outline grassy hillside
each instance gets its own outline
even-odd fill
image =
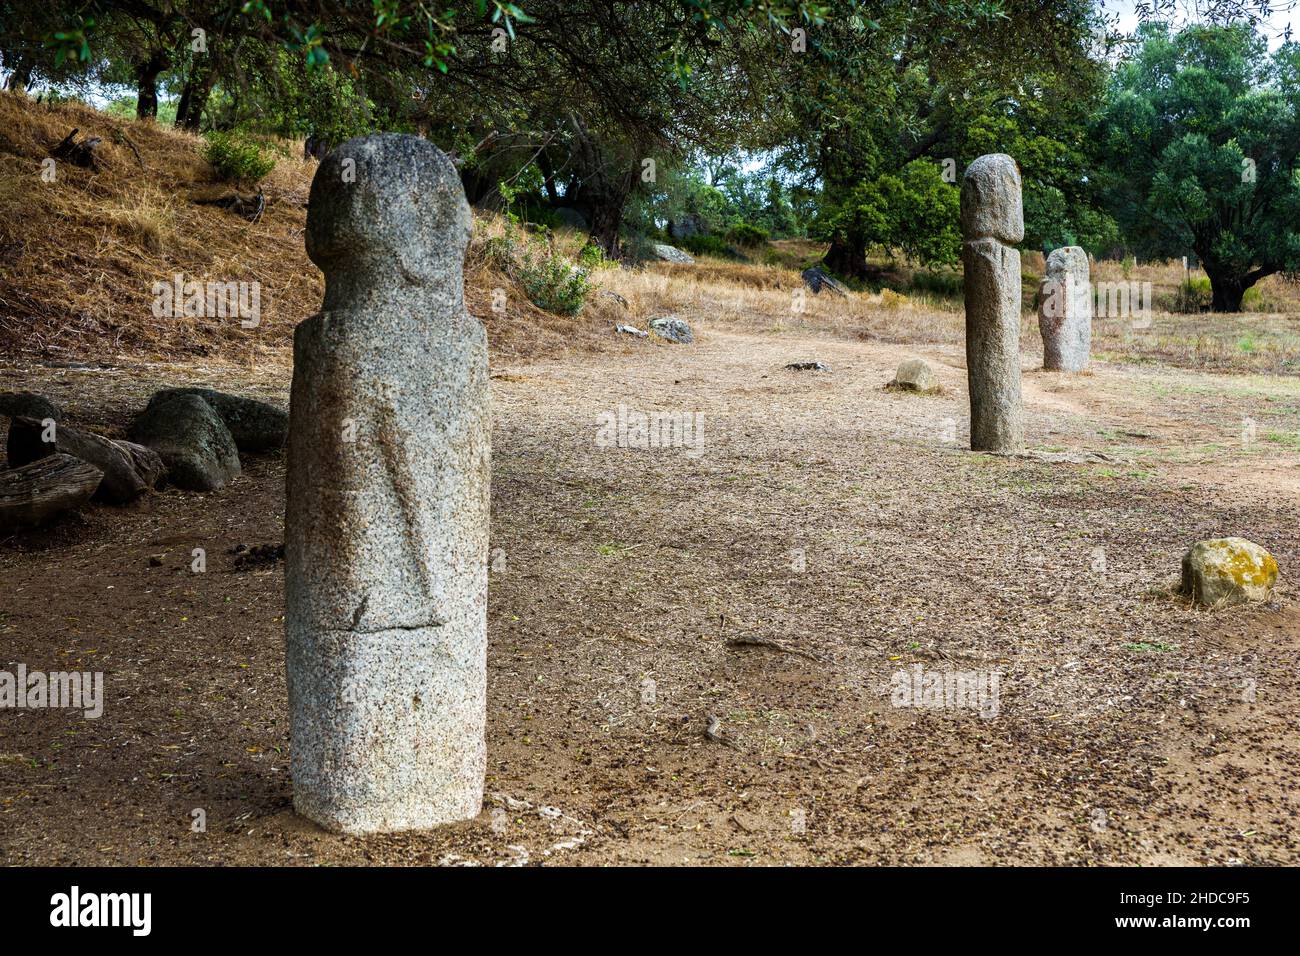
[[[43,104],[16,94],[0,93],[0,348],[9,359],[105,359],[125,356],[170,360],[196,356],[239,362],[281,354],[290,347],[293,328],[320,305],[324,277],[306,256],[303,238],[309,189],[317,162],[303,159],[300,142],[269,142],[277,164],[263,183],[267,206],[255,224],[219,208],[194,202],[227,194],[234,188],[219,179],[202,155],[203,139],[165,126],[125,119],[77,103]],[[608,338],[614,317],[612,301],[595,299],[576,317],[556,316],[536,308],[484,255],[485,240],[500,229],[500,223],[480,219],[467,260],[467,301],[471,312],[484,321],[496,354],[524,356],[590,346]],[[187,281],[260,282],[261,319],[256,328],[243,328],[237,318],[156,318],[153,313],[153,285],[179,274]],[[98,173],[59,161],[52,182],[43,177],[42,161],[73,128],[102,140]],[[492,310],[493,289],[506,289],[504,310]]]

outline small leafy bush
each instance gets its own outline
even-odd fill
[[[533,303],[544,310],[560,314],[572,315],[580,311],[593,289],[588,270],[575,265],[563,256],[544,247],[529,244],[512,273]]]
[[[733,259],[738,258],[724,239],[715,235],[697,234],[673,241],[675,245],[694,255],[700,256],[704,255],[727,259]]]
[[[203,152],[204,157],[211,165],[220,180],[250,185],[258,182],[271,172],[277,162],[275,156],[267,154],[259,144],[241,138],[234,134],[213,131],[206,135],[207,142]]]
[[[726,232],[726,240],[732,244],[744,247],[755,247],[765,244],[769,238],[769,233],[764,229],[745,223],[739,223]]]
[[[1197,313],[1211,309],[1213,299],[1211,282],[1208,277],[1201,276],[1188,278],[1180,285],[1176,305],[1177,311],[1185,313]]]

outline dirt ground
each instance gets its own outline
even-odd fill
[[[961,351],[706,324],[693,347],[632,342],[589,357],[495,367],[487,805],[480,819],[427,834],[361,839],[329,835],[292,814],[283,659],[282,562],[241,563],[231,549],[282,541],[284,461],[245,456],[245,475],[217,494],[164,491],[131,508],[90,507],[47,530],[0,542],[0,668],[105,671],[106,709],[97,721],[60,710],[0,712],[0,862],[22,864],[1297,864],[1299,569],[1300,380],[1103,364],[1085,376],[1050,375],[1025,356],[1026,430],[1039,458],[995,457],[966,451],[967,404]],[[285,401],[288,367],[0,368],[0,390],[36,389],[63,403],[71,421],[119,430],[156,387],[194,381]],[[1273,604],[1213,612],[1192,609],[1169,593],[1184,549],[1198,538],[1232,534],[1260,542],[1283,570]],[[598,417],[619,408],[703,414],[698,447],[602,448]],[[997,673],[996,710],[894,706],[894,674]],[[931,361],[944,392],[922,396],[883,390],[899,361],[915,355]],[[787,362],[826,361],[831,372],[788,372]],[[194,547],[206,550],[206,573],[190,571]]]

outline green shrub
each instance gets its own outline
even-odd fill
[[[275,166],[276,162],[274,155],[268,155],[257,143],[242,139],[233,134],[214,131],[206,134],[207,143],[204,149],[204,157],[211,165],[220,180],[250,185],[260,182]]]
[[[533,303],[544,310],[556,313],[572,315],[581,310],[593,288],[588,270],[574,265],[564,257],[546,249],[530,246],[515,269],[515,277]]]
[[[1188,278],[1180,285],[1175,305],[1177,311],[1185,313],[1196,313],[1208,310],[1212,305],[1213,300],[1211,283],[1208,277],[1201,276]]]
[[[744,247],[755,247],[765,244],[769,238],[768,232],[761,228],[745,223],[739,223],[726,232],[726,240],[733,244]]]
[[[677,240],[673,244],[697,256],[713,256],[718,258],[731,259],[739,258],[722,237],[714,235],[697,234]]]
[[[578,254],[578,265],[590,272],[613,265],[611,261],[606,257],[602,248],[592,241],[587,241]]]
[[[926,293],[945,298],[962,298],[964,289],[962,276],[956,272],[919,270],[912,275],[909,291]]]

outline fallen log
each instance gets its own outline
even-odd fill
[[[80,129],[74,128],[64,140],[48,151],[52,158],[65,160],[75,165],[98,172],[99,166],[97,157],[94,151],[103,140],[98,137],[89,137],[78,143],[75,139]]]
[[[0,535],[38,526],[63,511],[81,506],[96,492],[104,473],[91,464],[66,454],[54,454],[39,459],[25,466],[0,472]]]

